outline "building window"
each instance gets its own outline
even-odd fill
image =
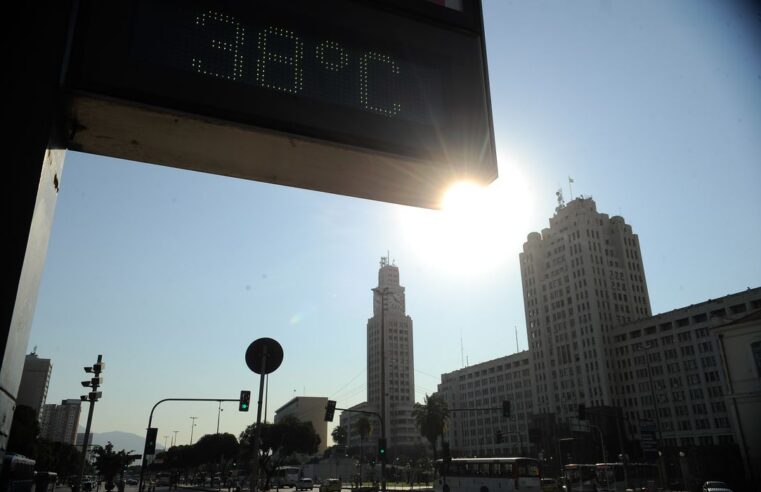
[[[761,377],[761,341],[756,341],[751,344],[751,348],[757,372],[757,376]]]

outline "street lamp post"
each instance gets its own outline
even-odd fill
[[[194,427],[196,426],[195,421],[199,417],[191,416],[190,418],[192,422],[191,429],[190,441],[190,445],[194,444],[193,443],[193,435]]]
[[[599,433],[602,452],[602,455],[603,463],[607,463],[606,451],[603,436],[603,434],[601,430],[598,426],[592,424],[588,424],[590,427],[596,429]]]
[[[176,430],[174,430],[172,431],[174,435],[173,434],[172,444],[173,448],[177,443],[177,433],[180,431]]]
[[[652,373],[650,362],[649,351],[651,347],[650,342],[641,344],[641,346],[645,351],[646,364],[648,372],[648,376],[651,393],[651,397],[653,401],[653,407],[655,415],[657,438],[658,462],[659,474],[659,478],[661,482],[661,486],[665,487],[667,481],[663,464],[662,443],[662,433],[660,421],[659,410],[653,382]]]
[[[220,419],[221,411],[222,413],[223,409],[221,409],[221,401],[219,401],[218,414],[217,428],[216,433],[219,434]]]

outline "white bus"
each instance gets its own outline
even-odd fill
[[[439,474],[433,489],[437,492],[539,492],[541,489],[539,461],[533,458],[515,457],[501,458],[460,458],[452,459],[448,466],[444,467],[442,460],[437,460],[436,464]]]
[[[273,485],[277,487],[295,487],[296,483],[300,476],[300,467],[294,466],[282,466],[277,468],[273,480]]]
[[[658,470],[656,464],[640,463],[628,463],[624,469],[624,463],[600,463],[596,465],[596,480],[598,492],[624,492],[628,489],[635,488],[633,489],[657,490],[658,474]]]
[[[591,492],[595,491],[597,486],[596,481],[596,465],[592,464],[570,464],[563,466],[564,490],[568,492]]]

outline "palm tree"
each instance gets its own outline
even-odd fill
[[[346,429],[340,425],[337,425],[333,430],[331,435],[336,446],[346,446],[347,434]]]
[[[424,404],[415,403],[412,414],[416,421],[416,424],[422,436],[426,438],[432,446],[434,464],[437,458],[437,448],[436,444],[439,437],[443,438],[446,431],[449,417],[449,411],[447,403],[442,397],[437,394],[432,394],[431,396],[425,395]],[[435,476],[435,467],[434,469],[434,478]]]
[[[365,416],[362,416],[356,421],[355,426],[355,431],[359,434],[360,438],[360,467],[359,471],[360,485],[362,481],[362,473],[363,451],[363,443],[366,438],[371,434],[373,429],[371,421]]]

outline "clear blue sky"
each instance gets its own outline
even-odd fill
[[[295,395],[329,396],[342,408],[365,400],[366,320],[371,314],[371,288],[377,284],[378,259],[389,250],[398,264],[414,326],[416,398],[435,391],[441,373],[461,368],[463,352],[471,364],[514,353],[516,325],[521,350],[527,348],[518,256],[527,233],[547,227],[560,186],[568,196],[568,176],[574,177],[573,192],[594,196],[599,211],[624,217],[640,238],[653,311],[657,313],[761,285],[761,17],[757,6],[724,0],[555,0],[486,0],[484,6],[492,99],[501,177],[493,186],[500,198],[481,231],[492,248],[472,250],[459,242],[465,235],[454,222],[440,236],[420,225],[435,221],[435,212],[68,152],[50,245],[29,347],[54,360],[48,402],[80,396],[84,367],[102,353],[107,364],[103,400],[97,405],[93,427],[96,432],[120,430],[143,434],[151,404],[164,397],[236,398],[240,389],[257,390],[257,378],[244,366],[244,349],[256,338],[267,336],[280,340],[286,354],[282,367],[270,377],[268,414]],[[194,439],[216,430],[217,404],[167,404],[156,411],[159,440],[178,429],[178,443],[188,443],[192,416],[198,416]],[[235,404],[225,406],[220,430],[236,434],[255,419],[255,412],[240,415]]]

